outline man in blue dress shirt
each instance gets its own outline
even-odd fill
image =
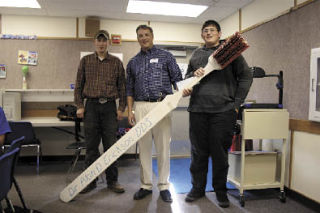
[[[141,51],[134,57],[130,60],[127,66],[127,86],[128,120],[131,125],[133,125],[140,120],[168,95],[173,93],[172,88],[172,84],[175,88],[175,82],[182,80],[182,74],[172,54],[166,51],[156,48],[153,44],[153,32],[152,28],[146,25],[139,25],[136,30],[138,41],[141,47]],[[157,153],[158,167],[158,186],[161,198],[166,202],[172,202],[171,194],[169,190],[170,152],[171,130],[171,115],[169,114],[164,118],[139,141],[139,149],[141,165],[140,172],[141,188],[134,195],[134,200],[139,200],[152,193],[152,141],[154,141]]]
[[[5,138],[6,133],[12,132],[11,131],[11,130],[6,118],[6,117],[2,108],[0,106],[0,147],[4,144]],[[0,151],[0,155],[2,151],[2,150],[1,148]]]

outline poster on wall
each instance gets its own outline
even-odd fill
[[[31,51],[19,50],[18,53],[18,64],[31,65],[37,65],[38,57],[38,56],[37,52],[33,51]]]
[[[0,78],[6,78],[6,68],[5,64],[0,64]]]
[[[28,65],[37,65],[38,57],[38,56],[37,52],[33,51],[29,51],[28,56]]]

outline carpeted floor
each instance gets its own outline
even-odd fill
[[[252,196],[246,196],[246,203],[244,208],[240,206],[239,201],[238,190],[229,190],[228,196],[230,200],[230,207],[224,210],[218,206],[215,193],[207,191],[206,196],[192,203],[188,203],[184,201],[186,195],[176,193],[172,188],[173,203],[166,203],[161,200],[157,186],[157,179],[155,175],[153,177],[153,194],[139,201],[133,199],[134,193],[139,190],[140,182],[140,164],[139,159],[124,159],[119,161],[119,181],[125,188],[126,192],[121,194],[114,193],[107,188],[104,175],[100,178],[96,189],[87,194],[79,194],[72,202],[66,203],[60,201],[59,194],[64,188],[66,184],[67,171],[70,166],[70,161],[58,161],[48,162],[42,161],[40,168],[40,175],[36,174],[33,164],[23,163],[18,164],[15,175],[23,194],[27,207],[45,213],[62,213],[66,212],[71,213],[104,213],[106,212],[115,213],[214,213],[226,212],[227,213],[277,213],[290,212],[309,213],[320,212],[311,209],[296,201],[288,197],[286,203],[281,203],[277,197],[278,190],[269,191],[259,190],[252,192]],[[22,206],[16,191],[13,187],[8,196],[16,206]],[[81,172],[83,165],[83,161],[80,161],[74,172],[73,177],[76,178]],[[189,172],[187,163],[184,175]],[[3,203],[3,207],[7,206]]]
[[[172,158],[170,162],[170,177],[169,181],[173,186],[175,190],[175,192],[180,194],[189,192],[192,186],[191,181],[191,176],[189,170],[191,158]],[[213,191],[212,182],[212,167],[211,158],[209,161],[208,170],[207,181],[206,190],[207,192],[212,191]],[[153,171],[156,176],[158,176],[157,161],[156,159],[153,159],[152,165],[153,167]],[[236,189],[232,184],[228,183],[227,184],[227,188],[230,189]]]

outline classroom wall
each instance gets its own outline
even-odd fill
[[[297,0],[297,4],[300,4],[308,2],[310,0]]]
[[[128,40],[132,40],[136,41],[136,27],[142,24],[148,25],[147,21],[138,21],[110,20],[102,19],[100,23],[100,27],[101,29],[105,29],[111,34],[121,34],[122,38],[123,39]]]
[[[76,33],[77,31],[76,18],[51,17],[37,16],[2,15],[2,19],[1,26],[3,34],[13,34],[32,35],[36,35],[40,37],[73,38],[77,37]],[[170,42],[177,42],[198,43],[202,42],[200,35],[201,25],[195,24],[182,24],[174,23],[154,22],[150,22],[150,26],[154,29],[155,41]],[[136,29],[138,25],[144,24],[148,24],[148,21],[136,21],[120,20],[100,19],[100,28],[106,30],[111,34],[121,34],[123,40],[131,40],[136,41]],[[78,38],[86,38],[85,33],[85,18],[79,18],[79,22],[78,26],[79,32]]]
[[[266,20],[271,19],[275,17],[285,11],[294,6],[294,1],[292,0],[259,0],[257,1],[253,1],[253,2],[242,9],[242,25],[243,29],[245,29],[254,25],[257,23],[262,22]]]
[[[235,32],[240,31],[240,27],[239,22],[240,24],[239,17],[239,10],[232,15],[225,19],[220,22],[220,25],[222,33],[222,38],[224,39],[231,35]]]
[[[221,28],[223,33],[222,37],[225,38],[231,35],[236,31],[242,31],[259,25],[276,18],[284,14],[289,12],[293,8],[310,2],[313,0],[280,0],[282,1],[274,0],[256,0],[239,10],[235,13],[231,15],[220,21]]]
[[[320,150],[319,135],[302,132],[296,131],[294,134],[294,145],[292,148],[292,163],[291,188],[304,195],[320,203],[320,183],[319,179],[320,175],[320,171],[319,167],[320,163],[319,150]]]
[[[1,27],[2,29],[2,34],[26,35],[33,35],[49,37],[57,37],[76,38],[76,18],[55,17],[37,16],[26,16],[6,15],[2,15]]]

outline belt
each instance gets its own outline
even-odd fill
[[[160,102],[166,97],[160,97],[157,99],[145,99],[142,101],[149,102]]]
[[[114,102],[115,100],[115,98],[87,98],[87,101],[93,102],[97,102],[101,104],[103,104],[109,102]]]

